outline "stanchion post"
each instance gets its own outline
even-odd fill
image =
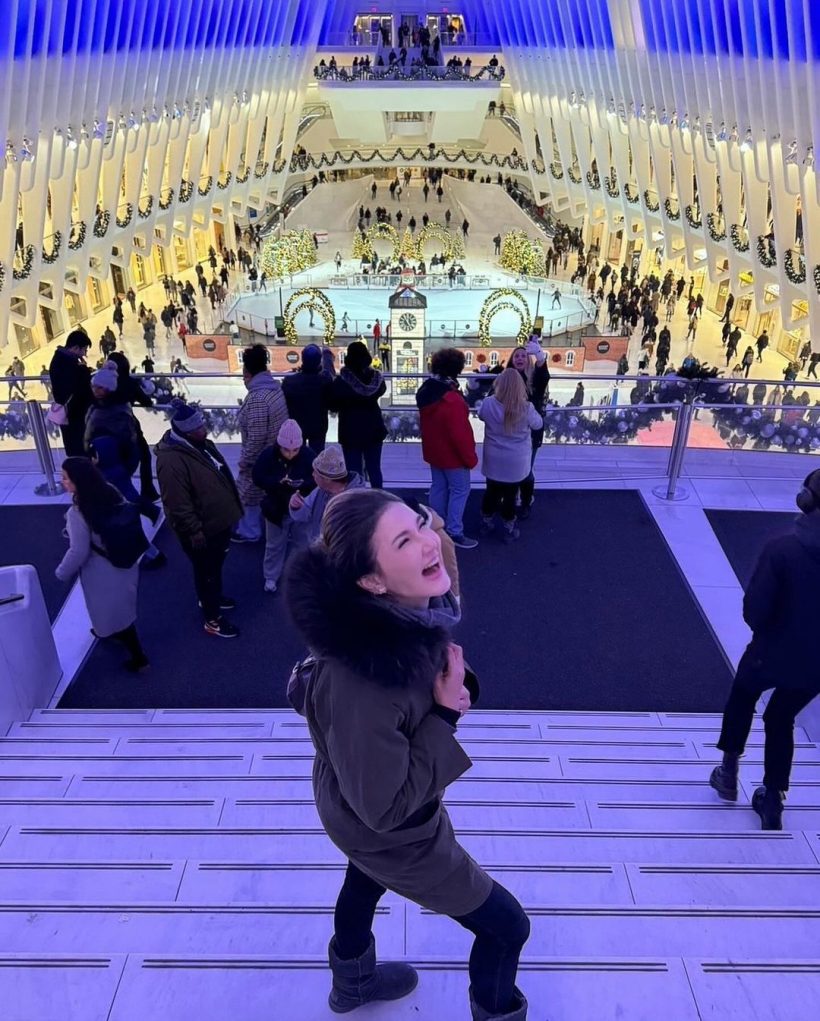
[[[41,406],[37,400],[26,400],[27,413],[41,469],[46,481],[35,486],[34,493],[39,496],[60,496],[64,491],[63,485],[55,480],[55,467]]]
[[[654,494],[663,499],[673,501],[686,499],[689,494],[686,488],[678,485],[681,469],[686,451],[691,424],[694,414],[694,404],[690,399],[681,403],[676,421],[667,469],[667,481],[665,485],[658,486],[653,489]]]

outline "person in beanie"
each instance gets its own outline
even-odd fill
[[[84,331],[77,329],[69,333],[64,346],[57,348],[49,366],[49,380],[55,403],[65,409],[66,423],[60,426],[64,448],[67,456],[84,456],[86,452],[84,440],[86,414],[93,401],[90,382],[91,370],[85,362],[92,341]]]
[[[312,471],[315,454],[304,442],[302,430],[294,419],[287,419],[279,430],[276,443],[264,450],[257,460],[252,473],[253,483],[266,493],[260,506],[265,519],[266,541],[263,563],[264,589],[265,593],[275,593],[284,567],[289,544],[296,546],[304,541],[304,527],[289,516],[289,502],[296,493],[306,496],[315,488]]]
[[[116,441],[118,460],[122,469],[129,479],[139,465],[138,430],[131,405],[121,396],[117,363],[108,360],[102,368],[96,371],[91,378],[93,402],[87,413],[84,440],[85,451],[87,455],[93,441],[102,437],[111,437]]]
[[[286,401],[289,417],[298,423],[308,446],[317,454],[324,449],[328,427],[328,415],[332,377],[323,370],[322,350],[317,344],[309,344],[302,349],[300,369],[285,376],[282,382],[282,388]]]
[[[239,634],[238,629],[221,615],[223,610],[234,608],[235,603],[222,592],[222,570],[229,547],[232,530],[242,515],[242,506],[233,476],[222,455],[207,435],[207,427],[202,410],[177,398],[172,403],[171,427],[163,436],[156,449],[156,468],[161,497],[168,522],[193,566],[195,588],[204,616],[205,633],[231,639]]]
[[[331,444],[318,454],[312,464],[312,477],[316,487],[305,497],[298,491],[292,494],[289,504],[290,519],[306,527],[306,542],[311,543],[317,539],[320,533],[322,517],[329,501],[336,495],[350,489],[364,488],[364,481],[358,473],[348,471],[342,449],[337,445]]]
[[[433,353],[430,366],[432,375],[423,382],[416,395],[416,402],[419,409],[423,459],[430,465],[432,477],[430,492],[430,505],[444,520],[447,531],[455,545],[464,549],[472,549],[478,545],[476,540],[464,535],[463,515],[470,489],[470,472],[478,463],[475,441],[469,418],[468,406],[458,387],[457,377],[464,368],[465,357],[462,351],[452,348],[446,348]]]
[[[386,385],[380,372],[371,367],[372,359],[365,343],[357,340],[348,344],[344,366],[333,382],[331,393],[331,409],[338,413],[338,433],[348,470],[361,475],[366,471],[371,487],[382,488],[381,456],[382,446],[387,433],[378,399],[386,392]]]
[[[796,715],[820,693],[820,675],[814,634],[820,612],[820,469],[808,474],[796,499],[800,512],[790,533],[773,538],[764,546],[744,596],[742,616],[754,634],[740,661],[724,713],[717,748],[723,752],[723,762],[712,771],[709,782],[723,800],[738,801],[738,762],[744,752],[758,700],[765,691],[773,689],[763,716],[765,739],[763,784],[754,791],[751,802],[764,830],[781,830],[785,795],[788,790],[794,749],[794,724]]]
[[[263,520],[261,505],[264,493],[252,482],[252,471],[258,457],[265,448],[275,443],[280,428],[289,415],[281,385],[268,371],[268,350],[263,344],[254,344],[243,351],[243,377],[248,393],[240,408],[237,416],[241,437],[241,446],[237,480],[244,513],[232,538],[233,542],[256,542],[262,538]]]

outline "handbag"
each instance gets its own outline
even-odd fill
[[[46,413],[46,418],[49,423],[58,426],[66,426],[68,423],[67,403],[66,405],[54,402]]]
[[[305,704],[308,688],[318,665],[318,660],[310,653],[308,656],[296,663],[292,669],[287,686],[287,698],[293,709],[301,716],[305,716]]]

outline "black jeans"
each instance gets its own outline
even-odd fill
[[[354,448],[346,445],[342,445],[345,463],[349,472],[356,472],[363,477],[365,470],[372,488],[383,488],[383,478],[381,468],[382,440],[365,448]]]
[[[534,497],[535,481],[534,470],[534,462],[538,451],[543,443],[544,429],[532,431],[532,443],[531,466],[530,472],[520,485],[520,490],[521,506],[526,509],[532,504]]]
[[[476,935],[468,964],[473,997],[482,1008],[491,1014],[506,1013],[512,1008],[516,975],[521,951],[530,935],[530,922],[522,907],[508,890],[494,882],[489,896],[480,907],[467,915],[450,917]],[[348,865],[345,879],[336,904],[334,919],[336,953],[343,959],[353,959],[362,955],[369,945],[375,908],[387,889],[363,873],[351,861]]]
[[[788,791],[794,748],[794,724],[796,715],[816,696],[812,692],[798,689],[781,688],[753,653],[747,649],[740,661],[735,679],[724,712],[721,734],[717,744],[718,749],[729,754],[742,755],[751,727],[757,702],[764,691],[774,688],[763,717],[765,732],[764,767],[764,785],[768,788],[783,791]]]
[[[83,421],[69,421],[68,425],[60,426],[64,449],[67,457],[74,456],[87,456],[84,441],[85,425]]]
[[[230,530],[225,530],[207,538],[204,546],[196,549],[187,541],[183,540],[182,545],[193,566],[195,589],[206,621],[216,621],[222,616],[220,606],[222,595],[222,568],[230,546]]]
[[[515,520],[516,514],[515,500],[521,483],[512,483],[495,481],[488,478],[486,482],[486,488],[482,502],[481,512],[484,517],[491,517],[499,511],[504,522],[511,522]]]

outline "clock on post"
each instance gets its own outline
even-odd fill
[[[427,299],[410,285],[401,285],[389,299],[391,334],[391,369],[396,376],[405,375],[412,377],[405,380],[394,378],[392,397],[394,404],[414,404],[416,391],[422,380],[415,377],[425,371],[424,352],[424,341],[426,334]]]

